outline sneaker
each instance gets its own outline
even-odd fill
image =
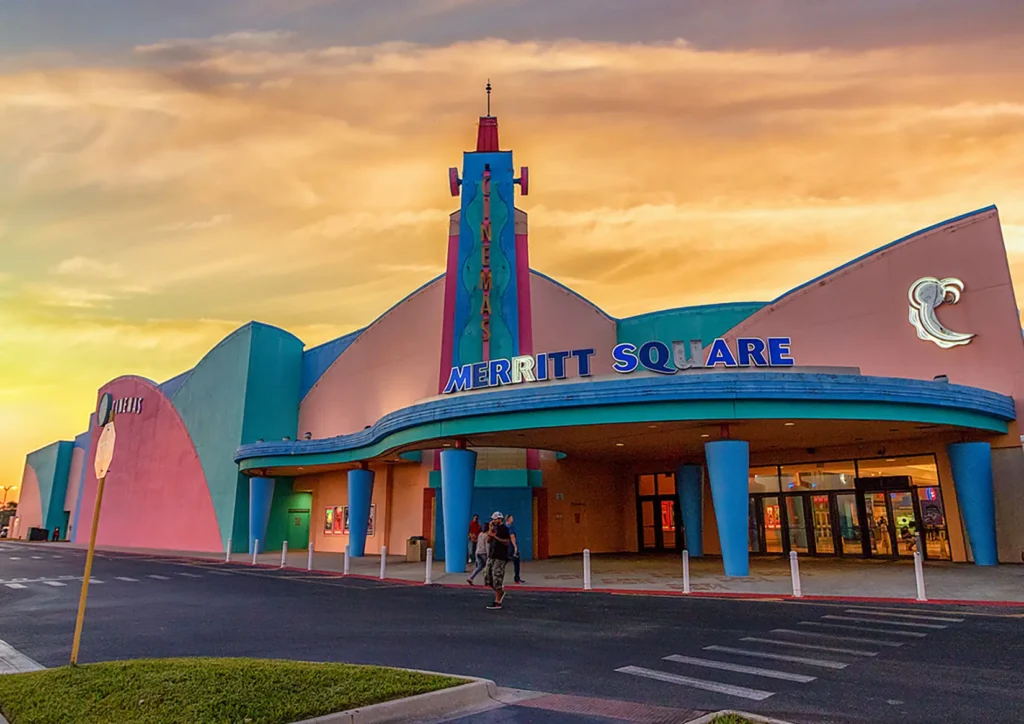
[[[520,585],[526,584],[525,583],[525,581],[521,579],[517,579],[513,582]]]
[[[473,580],[471,578],[467,578],[467,583],[471,586],[475,585],[474,584]]]
[[[502,607],[501,603],[491,602],[485,607],[489,610],[500,610],[503,608]]]

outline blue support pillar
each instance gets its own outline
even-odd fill
[[[749,446],[747,442],[735,440],[719,440],[705,443],[705,453],[725,572],[727,576],[749,576],[748,534],[749,477]]]
[[[349,541],[348,553],[352,557],[363,557],[365,553],[374,482],[374,471],[367,469],[354,469],[348,471]]]
[[[477,455],[475,451],[464,449],[447,449],[440,452],[441,482],[441,496],[444,536],[446,573],[466,573],[466,553]]]
[[[248,550],[251,555],[254,551],[255,541],[259,541],[259,552],[262,553],[265,548],[267,528],[273,499],[275,480],[271,478],[254,477],[249,480],[250,487],[249,494],[249,541]]]
[[[685,547],[691,557],[703,557],[702,524],[703,519],[702,468],[698,465],[680,465],[676,472],[676,480],[677,494],[682,516],[685,539]]]
[[[998,565],[996,536],[994,496],[992,474],[991,448],[988,442],[949,443],[947,450],[950,462],[955,490],[962,518],[965,525],[976,565]]]

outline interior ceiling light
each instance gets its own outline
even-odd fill
[[[705,433],[706,434],[701,434],[700,438],[706,438],[710,437],[710,435]]]
[[[650,430],[651,429],[657,429],[658,426],[653,424],[652,424],[648,426]]]
[[[783,424],[786,426],[793,426],[796,424],[793,422],[787,422]]]
[[[619,447],[623,447],[625,444],[626,443],[619,442],[614,444]]]

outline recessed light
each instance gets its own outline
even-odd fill
[[[625,444],[626,443],[619,442],[614,444],[618,447],[623,447]]]
[[[449,443],[443,443],[442,446],[445,447],[449,447],[452,445]]]
[[[784,426],[793,426],[796,424],[793,422],[788,422],[784,423]]]
[[[708,438],[711,436],[708,434],[703,434],[699,437],[704,438]]]
[[[897,460],[894,458],[888,458],[887,457],[886,462],[894,462]]]
[[[650,429],[657,429],[658,426],[653,424],[652,424],[647,426]]]

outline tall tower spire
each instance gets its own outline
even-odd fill
[[[489,78],[486,85],[487,109],[487,115],[479,117],[478,136],[476,150],[478,152],[498,152],[500,148],[498,138],[498,122],[497,118],[491,115],[491,94],[492,88]]]
[[[486,85],[487,105],[487,117],[491,117],[491,94],[492,88],[489,78]]]

